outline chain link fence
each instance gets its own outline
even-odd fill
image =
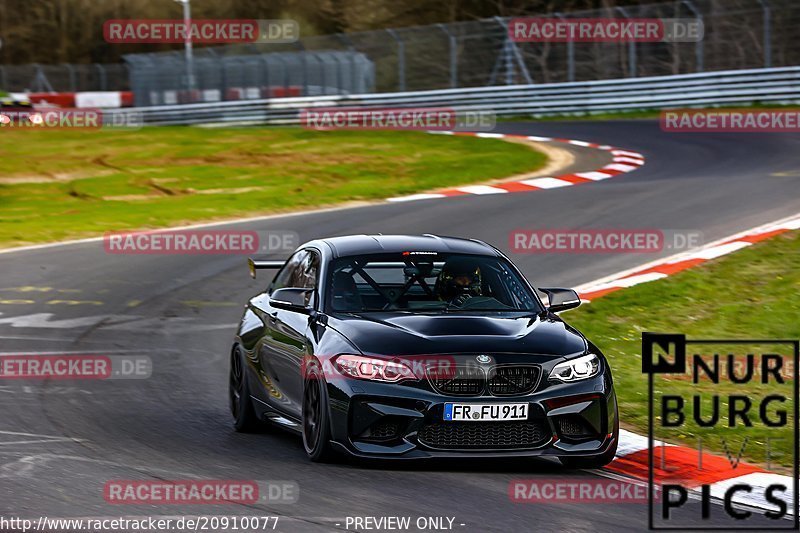
[[[131,86],[136,106],[164,105],[195,102],[216,102],[224,100],[258,99],[285,96],[311,96],[341,94],[356,94],[372,92],[374,85],[374,65],[364,54],[349,51],[283,52],[222,55],[207,47],[194,57],[191,79],[182,53],[136,54],[124,57],[131,71]]]
[[[175,91],[166,97],[171,101],[207,101],[211,99],[244,99],[288,95],[347,94],[362,92],[394,92],[520,84],[532,84],[652,76],[735,69],[800,65],[800,44],[795,35],[800,22],[800,3],[796,0],[677,0],[666,3],[549,14],[557,18],[701,18],[705,29],[704,39],[698,42],[618,43],[516,43],[509,40],[507,26],[510,19],[498,18],[466,22],[309,37],[292,44],[265,44],[231,45],[196,50],[192,80],[187,75],[182,52],[126,55],[126,65],[83,65],[0,67],[0,85],[10,91],[45,87],[56,91],[133,89],[139,106],[165,101],[164,92]]]
[[[98,64],[24,65],[0,65],[0,89],[15,92],[68,92],[91,91],[118,91],[129,90],[129,70],[125,64]]]

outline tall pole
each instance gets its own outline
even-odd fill
[[[771,53],[771,7],[767,0],[757,0],[762,7],[763,15],[763,43],[764,65],[765,68],[769,68],[772,66]]]
[[[186,33],[185,36],[185,57],[187,77],[187,86],[189,93],[188,97],[191,101],[194,87],[193,60],[193,53],[191,33],[191,13],[190,0],[174,0],[177,2],[181,3],[183,7],[183,16]]]

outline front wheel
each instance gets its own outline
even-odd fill
[[[247,380],[244,354],[240,346],[235,346],[231,352],[229,380],[229,404],[231,413],[234,419],[234,427],[239,432],[254,432],[263,426],[258,419],[254,409]]]
[[[317,369],[310,369],[305,382],[302,408],[303,442],[305,450],[310,460],[314,462],[326,462],[331,460],[334,455],[330,441],[330,425],[328,407],[328,398],[324,380]]]

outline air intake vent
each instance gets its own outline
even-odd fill
[[[560,436],[569,439],[583,439],[597,437],[598,435],[580,416],[572,415],[568,415],[564,416],[558,417],[557,422]]]
[[[426,425],[418,433],[417,437],[419,442],[431,448],[446,449],[516,449],[534,448],[543,445],[549,438],[545,424],[537,422],[451,422]]]

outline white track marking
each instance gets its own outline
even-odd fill
[[[400,202],[420,200],[428,199],[432,199],[445,197],[445,194],[429,193],[421,193],[405,196],[388,198],[387,201],[392,202]]]
[[[484,185],[475,185],[471,186],[460,187],[456,189],[456,190],[470,194],[480,195],[495,194],[505,194],[509,192],[505,190],[495,187]]]
[[[613,177],[612,175],[607,173],[596,171],[586,172],[575,173],[575,177],[576,176],[596,181],[607,179]]]
[[[623,457],[627,455],[648,449],[648,437],[640,435],[620,428],[618,449],[615,457]],[[674,445],[658,440],[654,440],[654,444],[657,446],[672,446]]]
[[[209,324],[197,323],[196,318],[186,317],[146,317],[138,315],[97,315],[57,320],[52,320],[53,313],[39,313],[35,314],[0,318],[0,326],[6,325],[15,328],[50,329],[72,329],[102,325],[102,329],[107,330],[132,331],[149,331],[153,332],[173,326],[179,326],[182,332],[189,331],[204,331],[237,327],[237,323],[223,324]]]
[[[568,181],[550,177],[543,177],[534,179],[522,180],[520,183],[531,186],[544,189],[549,189],[562,187],[574,185]]]
[[[736,241],[728,243],[705,248],[697,252],[688,254],[682,260],[699,259],[708,260],[723,256],[751,245],[751,243],[744,241]]]
[[[737,503],[754,506],[761,509],[778,510],[777,506],[768,502],[764,498],[766,488],[773,484],[782,484],[787,487],[787,491],[774,495],[787,503],[788,513],[792,516],[793,488],[793,481],[791,477],[767,472],[755,472],[713,483],[710,486],[710,493],[712,497],[723,499],[726,491],[730,486],[741,483],[753,488],[752,492],[736,492],[732,500]]]
[[[612,155],[618,156],[622,156],[631,157],[639,159],[644,159],[643,155],[639,153],[625,150],[617,149],[613,149],[615,150],[611,150]]]
[[[667,277],[666,274],[654,272],[644,274],[636,275],[624,278],[618,279],[602,284],[588,286],[580,291],[581,293],[594,292],[612,288],[625,288],[648,282],[653,281]]]
[[[618,163],[628,163],[640,166],[644,164],[644,161],[640,159],[633,159],[635,158],[617,156],[613,158],[613,162]]]
[[[55,315],[52,313],[37,313],[33,314],[11,317],[0,318],[0,326],[5,325],[17,328],[45,328],[70,329],[95,325],[107,319],[111,315],[100,315],[58,320],[50,320]]]
[[[620,163],[613,163],[603,167],[601,170],[605,169],[606,170],[617,170],[623,172],[629,172],[638,169],[639,167],[635,165],[624,164]]]

